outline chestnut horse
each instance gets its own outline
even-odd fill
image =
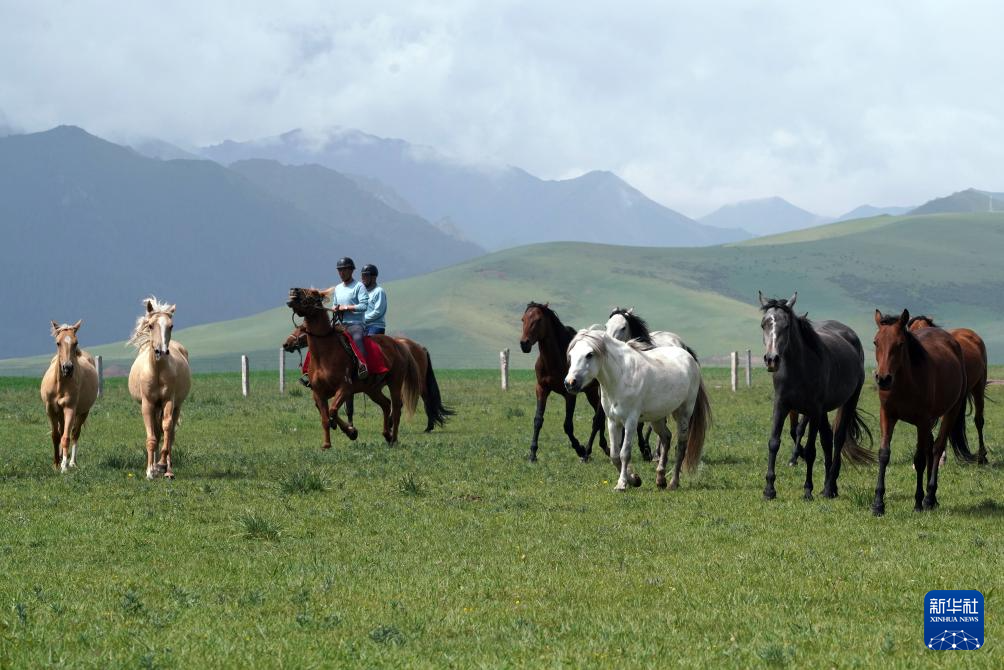
[[[569,368],[567,348],[577,331],[564,325],[549,306],[530,301],[522,317],[521,351],[529,354],[534,344],[538,344],[538,358],[535,365],[536,379],[536,411],[533,424],[533,434],[530,446],[529,462],[537,461],[538,437],[542,426],[548,395],[555,392],[565,398],[565,412],[564,429],[573,449],[583,462],[587,461],[591,454],[594,439],[599,433],[601,449],[608,455],[604,430],[605,418],[600,402],[598,383],[594,381],[582,389],[594,411],[591,433],[585,450],[574,435],[573,424],[576,395],[567,391],[563,383]],[[651,460],[651,453],[645,455],[647,460]]]
[[[390,445],[397,442],[402,407],[410,415],[414,414],[420,389],[418,366],[409,349],[389,336],[379,335],[369,337],[380,348],[388,368],[385,374],[371,374],[362,380],[354,378],[355,361],[338,338],[344,338],[345,328],[338,322],[333,323],[323,303],[331,297],[333,289],[291,288],[287,304],[297,316],[304,318],[308,345],[312,360],[309,373],[315,404],[320,414],[324,437],[322,449],[331,448],[330,427],[333,422],[351,440],[357,439],[358,433],[355,427],[341,419],[337,410],[355,393],[364,392],[381,408],[384,418],[383,436]],[[381,391],[385,385],[389,388],[391,399],[387,399]],[[329,412],[328,400],[332,398],[334,403]]]
[[[180,419],[181,407],[191,388],[191,374],[187,349],[179,342],[172,340],[173,318],[177,306],[159,302],[154,296],[144,300],[146,310],[137,320],[133,333],[128,343],[137,348],[138,352],[128,377],[128,386],[131,396],[140,403],[146,432],[147,467],[145,472],[148,480],[159,474],[171,480],[174,476],[171,460],[175,431]],[[154,463],[155,451],[163,440],[158,461]]]
[[[407,347],[415,360],[419,371],[420,395],[422,399],[427,419],[427,426],[424,432],[431,432],[436,426],[443,427],[448,418],[456,413],[443,404],[440,389],[432,365],[431,356],[425,347],[409,338],[394,337],[397,342]],[[307,346],[307,336],[305,323],[296,326],[283,343],[282,348],[289,353],[299,352]],[[348,424],[353,425],[353,410],[352,397],[345,402]]]
[[[972,330],[965,327],[947,331],[960,345],[965,360],[967,379],[969,386],[969,397],[973,405],[974,413],[974,422],[978,435],[979,446],[977,458],[977,464],[984,465],[988,463],[983,431],[984,421],[985,392],[988,379],[988,358],[986,346],[982,338]],[[929,327],[939,327],[928,315],[913,316],[908,323],[909,330],[913,331]]]
[[[65,473],[68,467],[76,467],[76,453],[81,430],[96,399],[98,388],[98,376],[94,359],[89,353],[79,349],[77,335],[81,320],[72,325],[60,324],[51,321],[51,333],[56,342],[57,352],[42,379],[41,394],[51,426],[51,437],[53,445],[53,467]]]
[[[875,376],[879,391],[882,440],[879,456],[879,470],[872,511],[877,516],[884,514],[885,474],[890,457],[890,444],[896,423],[901,420],[917,427],[917,442],[914,459],[914,467],[916,472],[915,511],[934,508],[938,505],[937,496],[939,462],[949,439],[957,457],[969,462],[975,460],[967,445],[965,430],[965,409],[969,388],[964,357],[960,345],[951,335],[939,328],[925,328],[914,331],[908,330],[909,313],[906,309],[899,315],[884,315],[877,309],[874,317],[878,330],[874,341],[877,366]],[[932,440],[932,429],[940,417],[941,422],[937,438]],[[926,497],[924,492],[923,479],[925,467],[928,473]]]

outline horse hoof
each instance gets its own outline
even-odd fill
[[[656,486],[661,489],[667,488],[667,482],[664,476],[658,476],[657,474]]]
[[[330,442],[327,442],[322,444],[322,450],[326,450],[331,449],[331,445],[332,446]]]
[[[825,488],[821,494],[823,498],[832,499],[836,498],[838,497],[836,493],[832,491],[826,489]]]
[[[634,487],[640,487],[642,484],[642,480],[640,476],[636,474],[633,474],[631,480],[631,485]]]
[[[914,506],[913,511],[918,513],[924,511],[922,505],[920,504],[915,504],[915,508]]]
[[[580,456],[580,462],[583,463],[588,463],[590,460],[590,456],[587,454]]]
[[[358,437],[358,432],[355,428],[350,426],[345,432],[348,437],[351,441],[355,441]]]
[[[772,500],[776,498],[776,491],[772,489],[765,489],[763,496],[765,500]]]
[[[614,488],[614,490],[618,492],[622,492],[622,493],[627,491],[627,487],[626,484],[622,484],[618,483]]]
[[[532,463],[536,463],[537,461],[537,457],[535,452],[531,452],[528,457],[528,462]]]
[[[812,491],[806,490],[803,496],[804,500],[808,501],[812,501],[814,499]]]
[[[164,478],[173,480],[175,477],[174,473],[172,471],[168,471],[164,473]]]
[[[938,507],[939,503],[935,500],[931,500],[925,499],[923,505],[924,510],[932,510]]]
[[[885,515],[885,509],[884,504],[873,504],[871,508],[873,515],[879,517]]]
[[[791,460],[787,462],[787,466],[790,467],[795,467],[797,464],[797,460]]]

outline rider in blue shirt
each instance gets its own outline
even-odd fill
[[[387,309],[387,299],[383,288],[377,285],[376,280],[379,271],[375,265],[369,264],[363,266],[361,273],[361,280],[367,291],[369,298],[369,305],[365,315],[366,335],[385,334],[386,330],[385,316]]]
[[[352,276],[355,268],[354,261],[348,257],[344,257],[338,260],[336,267],[342,282],[334,287],[333,304],[332,309],[341,315],[342,323],[355,343],[360,355],[358,376],[361,380],[368,376],[366,353],[364,348],[363,337],[365,330],[365,317],[369,304],[369,296],[363,284],[355,280]]]

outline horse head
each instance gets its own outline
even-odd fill
[[[606,353],[606,333],[584,329],[578,332],[569,345],[567,353],[569,365],[569,369],[564,381],[564,388],[570,393],[577,393],[581,391],[596,379],[600,366],[600,358]]]
[[[302,349],[307,346],[306,331],[305,325],[301,324],[292,331],[282,344],[282,348],[288,353],[293,353]]]
[[[790,339],[791,327],[797,317],[793,312],[793,308],[797,299],[797,290],[788,300],[769,298],[765,298],[761,292],[757,292],[761,308],[764,313],[761,323],[765,349],[764,360],[767,370],[772,373],[778,370],[782,357],[788,346]]]
[[[908,324],[908,329],[912,332],[925,328],[936,327],[940,327],[934,321],[932,317],[925,315],[917,315],[909,319]]]
[[[895,376],[904,365],[908,365],[909,345],[908,338],[913,337],[909,334],[908,325],[910,318],[908,310],[904,309],[900,315],[884,315],[876,308],[875,313],[875,322],[878,327],[874,342],[877,366],[875,374],[875,380],[880,390],[889,390],[893,383]]]
[[[531,301],[527,306],[522,318],[522,331],[520,341],[520,347],[523,353],[530,353],[533,345],[546,336],[546,320],[544,310],[549,308],[547,304],[541,304]]]
[[[78,320],[74,325],[61,324],[51,321],[51,334],[54,338],[56,343],[60,374],[64,377],[73,377],[74,365],[78,351],[77,333],[83,321]]]
[[[176,309],[176,305],[169,305],[159,302],[153,298],[149,298],[145,301],[146,309],[146,326],[150,335],[150,343],[156,360],[160,360],[161,357],[170,355],[170,345],[173,328],[173,319]]]
[[[312,288],[291,288],[289,291],[289,299],[286,304],[290,307],[297,316],[304,317],[309,317],[324,309],[324,303],[332,294],[333,288],[323,290]]]

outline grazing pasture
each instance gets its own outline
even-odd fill
[[[765,372],[756,371],[753,389],[731,394],[724,370],[705,370],[714,416],[700,469],[674,492],[655,489],[654,464],[635,462],[644,484],[623,494],[611,491],[617,473],[605,458],[582,464],[567,444],[556,403],[540,437],[539,463],[525,462],[534,413],[533,373],[515,372],[509,393],[500,392],[496,372],[439,371],[444,401],[459,412],[444,428],[425,435],[422,417],[403,422],[398,446],[385,445],[376,406],[357,403],[358,442],[339,436],[330,452],[321,452],[318,417],[308,392],[298,389],[279,398],[274,374],[253,376],[251,397],[242,399],[237,375],[196,375],[173,449],[177,480],[145,481],[144,427],[123,379],[109,379],[82,436],[77,468],[61,476],[52,470],[50,432],[35,378],[0,378],[0,667],[264,667],[592,667],[672,665],[714,667],[911,667],[948,662],[999,668],[1004,564],[1004,388],[989,387],[986,432],[991,467],[960,466],[951,455],[940,476],[940,509],[913,513],[913,430],[898,431],[893,441],[885,517],[871,516],[876,467],[843,467],[839,499],[802,500],[803,466],[778,468],[776,501],[761,499],[773,389]],[[986,647],[963,657],[940,658],[923,647],[923,596],[934,588],[977,588],[987,597]],[[876,437],[878,401],[869,375],[860,404]],[[576,433],[588,434],[591,414],[582,402],[575,417]]]

